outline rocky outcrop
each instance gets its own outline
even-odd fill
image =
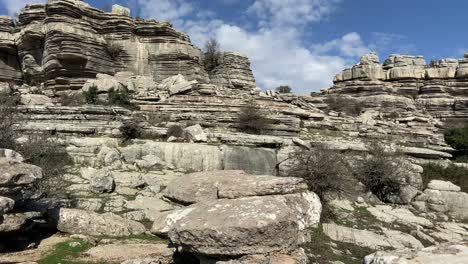
[[[221,57],[220,65],[216,68],[214,70],[210,75],[213,84],[223,88],[243,90],[249,91],[256,88],[256,83],[252,71],[250,67],[250,62],[248,58],[244,55],[238,53],[230,52],[225,52]]]
[[[441,245],[425,248],[419,251],[403,250],[391,252],[378,252],[364,258],[363,263],[368,264],[378,263],[383,264],[417,264],[421,263],[428,264],[435,264],[442,263],[453,264],[464,263],[468,257],[468,247],[462,244],[458,245],[442,244]]]
[[[446,182],[437,180],[432,180],[428,185],[427,189],[422,194],[415,198],[415,203],[421,205],[421,208],[430,210],[436,212],[450,215],[452,217],[463,220],[468,218],[468,194],[460,191],[462,189],[458,186],[457,186],[450,182]]]
[[[346,69],[335,77],[335,85],[324,94],[330,94],[354,97],[366,106],[370,107],[389,108],[412,109],[429,113],[434,117],[444,119],[468,119],[466,108],[468,100],[466,76],[466,59],[443,59],[437,62],[432,62],[430,66],[426,65],[424,58],[420,56],[392,55],[380,66],[377,54],[374,53],[363,57],[360,64],[354,66],[350,69]]]
[[[274,254],[291,253],[298,249],[301,245],[309,240],[307,229],[316,226],[320,220],[321,206],[320,201],[316,195],[307,191],[304,183],[300,179],[292,178],[281,178],[270,176],[251,176],[239,171],[216,171],[208,173],[199,173],[185,176],[169,184],[164,196],[191,206],[165,213],[153,225],[152,232],[159,234],[167,234],[173,243],[181,246],[184,250],[197,254],[201,259],[222,257],[234,259],[241,255],[248,255],[253,259],[257,255],[265,255],[262,259],[272,259]],[[246,260],[239,259],[239,264]]]
[[[131,11],[125,7],[114,5],[111,13],[106,13],[91,6],[80,0],[50,0],[45,4],[28,5],[20,12],[18,24],[14,26],[12,18],[4,17],[0,18],[0,55],[4,58],[0,64],[2,71],[0,81],[26,82],[33,85],[43,83],[48,90],[60,95],[66,90],[78,90],[87,82],[100,74],[121,76],[123,72],[151,79],[156,85],[151,86],[151,90],[156,89],[158,84],[164,80],[173,76],[181,75],[191,84],[199,82],[206,88],[210,82],[210,77],[203,64],[204,53],[192,44],[187,35],[174,29],[170,23],[151,20],[133,19],[130,15]],[[251,90],[256,87],[248,58],[237,53],[227,52],[221,58],[219,66],[212,75],[212,83],[227,89]],[[191,85],[177,88],[173,87],[170,93],[175,94],[189,90]]]

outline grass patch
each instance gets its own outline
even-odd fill
[[[310,259],[311,263],[328,263],[332,261],[340,261],[346,264],[361,264],[364,257],[376,251],[368,248],[360,247],[356,245],[349,243],[345,243],[333,241],[327,236],[323,232],[322,225],[319,225],[319,227],[315,229],[311,230],[311,242],[306,244],[304,247],[307,253],[310,254]],[[332,245],[337,245],[333,248]]]
[[[50,254],[44,258],[38,261],[38,264],[59,264],[57,263],[66,264],[108,264],[106,263],[93,263],[77,261],[71,259],[78,257],[82,253],[86,251],[92,247],[90,244],[83,240],[77,239],[71,240],[58,244]],[[74,241],[80,244],[74,247],[70,246]]]

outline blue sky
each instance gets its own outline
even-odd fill
[[[363,0],[174,0],[86,0],[86,2],[100,9],[115,3],[132,8],[133,16],[169,21],[178,29],[187,32],[196,45],[201,46],[208,37],[216,37],[220,42],[224,50],[240,51],[251,58],[253,68],[259,87],[266,89],[271,89],[284,84],[290,85],[297,93],[307,93],[329,87],[335,74],[344,68],[357,63],[361,55],[370,51],[378,52],[382,61],[390,54],[399,53],[425,56],[426,60],[450,57],[460,58],[468,48],[468,36],[465,32],[466,10],[468,10],[468,1],[452,0],[439,1],[435,0],[397,0],[387,1]],[[27,3],[42,2],[46,0],[0,0],[0,14],[12,14]]]

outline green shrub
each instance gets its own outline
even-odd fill
[[[87,104],[98,104],[99,102],[98,93],[98,89],[96,86],[92,86],[90,87],[89,87],[88,91],[83,92],[83,96],[85,97],[85,100]]]
[[[17,132],[15,129],[15,124],[19,123],[21,118],[17,110],[17,106],[19,103],[19,97],[6,94],[0,94],[0,148],[14,149],[15,145],[15,139],[17,136]]]
[[[86,99],[84,95],[80,93],[73,93],[71,94],[64,94],[60,96],[60,102],[62,106],[78,106],[83,105],[86,103]]]
[[[291,166],[287,174],[293,177],[303,178],[306,182],[310,190],[317,194],[322,200],[324,199],[326,194],[333,193],[343,193],[351,188],[348,182],[350,182],[350,178],[349,167],[343,155],[338,151],[331,149],[325,145],[320,144],[308,150],[304,149],[291,153],[289,159]]]
[[[464,156],[468,156],[468,126],[464,126],[466,127],[458,128],[453,128],[446,130],[444,134],[446,142],[455,149],[456,149],[455,158],[459,158]],[[462,158],[463,161],[466,158]]]
[[[405,178],[408,170],[401,156],[397,153],[387,152],[383,146],[373,142],[369,148],[369,153],[362,156],[362,158],[355,163],[353,170],[355,177],[361,181],[366,186],[367,190],[371,192],[375,195],[382,201],[388,201],[388,197],[394,196],[400,194],[400,184],[399,179]]]
[[[241,131],[246,133],[257,134],[263,134],[269,127],[273,123],[270,119],[265,117],[266,113],[259,108],[254,102],[250,102],[249,104],[240,111],[238,118],[238,126]]]
[[[120,44],[114,42],[110,40],[107,40],[107,51],[112,60],[117,60],[119,56],[123,51],[123,46]]]
[[[167,131],[167,138],[172,137],[180,138],[184,136],[184,130],[181,126],[177,125],[173,125],[169,127]]]
[[[449,181],[461,187],[463,192],[468,192],[468,168],[465,168],[452,164],[448,166],[443,166],[436,163],[430,163],[422,165],[424,170],[422,175],[424,187],[432,180],[438,180]]]
[[[361,113],[363,109],[362,105],[355,100],[351,98],[346,97],[339,95],[329,95],[325,100],[325,102],[328,106],[329,109],[333,111],[347,114],[353,116],[359,116]]]
[[[131,97],[129,92],[128,89],[124,88],[119,90],[115,90],[113,88],[109,90],[108,95],[108,104],[113,105],[119,106],[130,109],[135,110],[139,109],[138,108],[137,106],[131,103]]]
[[[141,138],[143,134],[143,129],[139,122],[135,120],[124,120],[121,125],[119,129],[121,133],[124,140],[129,140],[139,138]]]

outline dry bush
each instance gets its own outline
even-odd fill
[[[28,141],[22,144],[18,144],[15,148],[15,150],[22,154],[26,162],[37,166],[43,169],[43,178],[37,182],[36,186],[43,194],[48,195],[53,194],[62,189],[65,185],[62,176],[66,171],[66,167],[72,164],[72,159],[67,152],[65,147],[59,142],[59,138],[53,136],[46,133],[40,133],[28,135]]]
[[[109,40],[106,40],[107,44],[106,48],[109,55],[112,59],[113,60],[117,60],[119,56],[123,51],[123,47],[122,45]]]
[[[60,102],[62,106],[78,106],[86,104],[86,99],[84,95],[80,93],[74,93],[70,94],[64,94],[60,96]]]
[[[20,116],[17,111],[17,106],[19,102],[19,97],[6,94],[0,94],[0,148],[14,149],[15,145],[15,139],[17,136],[17,132],[14,127],[16,123],[20,122]]]
[[[184,136],[184,130],[181,126],[177,125],[173,125],[169,127],[167,131],[167,138],[173,137],[180,138]]]
[[[212,38],[205,43],[205,48],[204,61],[205,69],[209,72],[215,69],[220,63],[221,58],[222,54],[219,42],[216,39]]]
[[[337,112],[344,113],[353,116],[359,116],[361,113],[363,109],[362,105],[350,98],[345,97],[340,95],[330,95],[326,98],[325,102],[328,106],[330,110]]]
[[[143,134],[143,129],[140,123],[136,120],[130,119],[132,120],[124,120],[121,125],[119,129],[121,133],[123,138],[127,141],[132,139],[141,138]]]
[[[444,133],[445,141],[452,147],[457,151],[454,154],[455,158],[461,161],[464,161],[468,159],[468,125],[464,126],[465,127],[447,129]]]
[[[269,127],[273,122],[272,120],[266,117],[266,113],[258,106],[257,106],[255,102],[249,102],[246,107],[241,110],[238,117],[238,126],[241,131],[246,133],[257,134],[263,134]]]
[[[87,104],[98,104],[99,102],[98,94],[98,90],[97,86],[93,86],[89,87],[88,91],[84,91],[83,94],[84,97]]]
[[[364,154],[361,159],[354,164],[353,172],[356,178],[358,179],[366,186],[367,190],[371,192],[383,201],[389,201],[388,197],[400,194],[400,185],[401,187],[400,179],[405,178],[408,169],[399,153],[389,152],[381,145],[376,143],[372,143],[369,148],[369,153]]]

